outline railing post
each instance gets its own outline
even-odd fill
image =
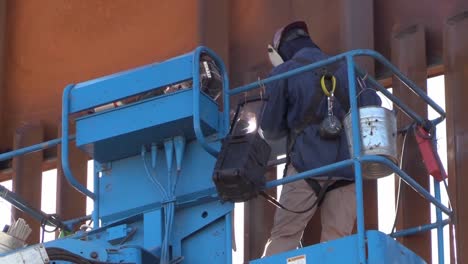
[[[354,160],[355,182],[356,194],[357,229],[358,233],[358,250],[359,262],[362,264],[366,264],[366,249],[365,234],[364,217],[363,194],[362,169],[359,158],[361,154],[361,148],[359,112],[357,101],[355,71],[355,65],[353,59],[353,55],[349,53],[346,58],[348,77],[349,92],[351,112],[352,130],[352,144],[353,148],[352,157]]]

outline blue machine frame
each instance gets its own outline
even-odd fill
[[[313,259],[319,258],[326,263],[384,263],[403,260],[407,263],[424,263],[420,258],[388,236],[376,231],[365,231],[364,224],[362,162],[377,162],[387,166],[425,198],[436,206],[437,223],[427,224],[394,233],[393,238],[437,228],[439,257],[439,263],[444,263],[442,227],[450,222],[442,219],[442,212],[451,217],[452,211],[440,201],[440,182],[434,181],[435,197],[389,160],[383,157],[361,155],[359,115],[356,97],[356,66],[353,58],[360,56],[368,56],[388,67],[397,77],[441,116],[431,121],[427,121],[390,93],[376,80],[369,76],[371,83],[416,122],[426,128],[437,125],[445,119],[445,112],[419,88],[379,53],[369,50],[354,50],[231,90],[223,61],[214,52],[204,47],[198,47],[195,51],[164,62],[146,66],[75,85],[69,85],[64,89],[62,116],[62,138],[0,155],[0,161],[60,144],[75,139],[78,146],[94,156],[96,169],[94,177],[95,189],[92,193],[77,181],[70,170],[68,144],[61,144],[62,162],[65,177],[75,189],[94,200],[94,210],[91,218],[96,226],[93,230],[50,242],[46,246],[66,249],[89,259],[92,247],[102,261],[132,261],[139,263],[154,261],[156,256],[163,258],[165,229],[174,230],[171,240],[173,258],[194,259],[200,255],[211,263],[228,263],[231,259],[231,218],[232,204],[219,202],[210,177],[219,148],[219,140],[227,134],[229,122],[230,97],[257,88],[262,85],[341,61],[346,61],[348,73],[350,103],[352,120],[353,152],[350,159],[267,183],[267,189],[318,175],[346,166],[354,165],[356,179],[357,219],[357,234],[349,237],[258,260],[251,263],[274,263],[283,262],[295,256]],[[77,136],[70,136],[68,124],[70,115],[131,96],[190,79],[194,82],[192,89],[141,101],[137,103],[77,118]],[[200,79],[199,64],[202,53],[210,56],[220,68],[223,78],[223,111],[219,112],[214,102],[200,91]],[[124,195],[126,188],[140,189],[138,199],[127,199]],[[344,253],[330,255],[323,253],[331,248]],[[136,116],[134,123],[122,125],[122,121]],[[32,211],[27,205],[15,203],[21,210]],[[196,172],[204,176],[196,179],[189,177]],[[124,142],[125,149],[116,147],[118,142]],[[123,247],[131,237],[134,244]],[[178,112],[171,111],[169,105],[178,107]],[[158,115],[157,109],[167,109],[162,115]],[[167,220],[175,225],[162,227]],[[155,175],[168,175],[155,181]],[[148,177],[131,177],[128,175],[144,175]],[[169,186],[165,191],[157,185]],[[112,253],[103,249],[113,247]],[[184,154],[194,159],[183,159]],[[171,218],[164,219],[168,211]],[[180,178],[179,188],[175,187],[177,182]],[[177,158],[174,167],[173,155]],[[148,157],[152,166],[147,165]],[[87,243],[80,240],[86,237]]]

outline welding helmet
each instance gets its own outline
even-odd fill
[[[281,45],[286,42],[294,40],[298,38],[305,37],[309,37],[308,29],[306,23],[302,21],[297,21],[289,24],[277,30],[273,38],[273,43],[268,45],[268,50],[267,48],[269,58],[272,65],[276,67],[284,62],[285,58],[281,55],[280,50]]]

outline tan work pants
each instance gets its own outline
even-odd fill
[[[322,227],[321,242],[327,241],[350,235],[352,231],[356,217],[355,184],[350,184],[327,192],[321,206],[321,221]],[[307,224],[313,216],[317,207],[305,213],[299,214],[294,213],[278,208],[275,213],[274,222],[270,237],[265,247],[264,256],[268,256],[282,252],[297,249]],[[303,180],[299,180],[283,186],[279,202],[289,209],[297,211],[309,208],[315,201],[317,197],[311,187]],[[289,175],[298,173],[291,167],[288,169]],[[318,181],[322,186],[326,181]]]

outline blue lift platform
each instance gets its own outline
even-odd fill
[[[90,230],[83,231],[39,245],[48,255],[48,260],[52,263],[232,263],[232,218],[234,204],[220,201],[212,180],[212,174],[222,139],[228,134],[230,119],[230,97],[258,88],[262,85],[341,61],[347,64],[353,135],[360,135],[359,114],[356,97],[356,57],[363,56],[371,57],[385,66],[423,100],[440,114],[438,118],[429,121],[418,115],[370,76],[370,82],[417,123],[423,126],[435,126],[445,118],[445,112],[419,88],[381,55],[372,50],[355,50],[241,87],[229,90],[229,80],[223,61],[208,48],[198,47],[193,52],[165,61],[66,87],[63,94],[62,125],[62,137],[46,142],[0,155],[0,161],[61,144],[61,157],[64,173],[68,181],[74,188],[94,201],[94,210],[91,216],[62,222],[48,217],[47,224],[66,229],[84,219],[92,219],[94,227]],[[350,159],[267,183],[266,187],[270,188],[311,177],[343,167],[353,165],[356,173],[357,233],[343,238],[252,261],[256,264],[277,263],[299,264],[306,263],[425,263],[420,257],[396,241],[395,237],[413,234],[437,228],[439,255],[439,263],[443,263],[443,240],[442,227],[450,222],[442,219],[442,212],[451,217],[452,211],[440,201],[440,182],[434,181],[435,197],[392,162],[384,157],[361,155],[360,136],[353,136],[353,152]],[[362,166],[363,162],[378,162],[387,166],[437,208],[437,222],[397,232],[390,236],[375,230],[365,230],[362,181]],[[70,170],[68,142],[72,140],[93,158],[95,166],[94,190],[90,191],[77,181]],[[206,56],[214,62],[222,78],[222,96],[216,100],[201,90],[200,66]],[[0,193],[16,207],[42,220],[46,216],[12,193],[0,188]],[[189,83],[192,87],[165,94],[161,93],[148,97],[141,96],[179,83]],[[37,244],[0,255],[0,261],[5,261],[37,246]],[[97,112],[92,109],[121,100],[128,101],[121,106]],[[72,119],[76,122],[76,135],[70,135],[69,124]],[[136,97],[140,100],[128,100]]]

